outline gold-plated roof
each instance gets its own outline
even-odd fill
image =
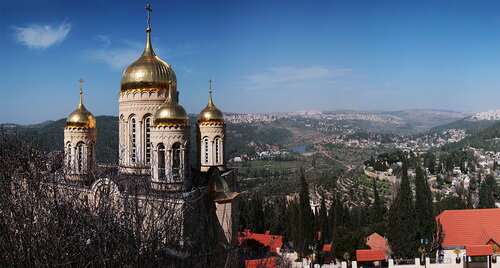
[[[186,112],[184,108],[176,102],[173,96],[173,90],[168,90],[168,96],[164,103],[158,108],[153,118],[153,126],[167,126],[184,125],[188,125],[188,117]]]
[[[169,64],[157,57],[152,47],[151,38],[151,29],[149,26],[149,11],[148,14],[148,28],[146,29],[147,35],[146,46],[141,56],[126,68],[122,75],[121,84],[121,92],[136,90],[138,91],[145,90],[168,90],[169,86],[169,81],[172,81],[172,87],[175,92],[177,88],[177,82],[175,72]],[[151,9],[147,5],[146,9],[151,12]]]
[[[224,121],[224,117],[222,111],[217,108],[214,104],[212,99],[212,95],[211,80],[209,80],[210,85],[209,94],[209,101],[207,105],[200,113],[198,119],[198,123],[223,123]]]
[[[215,172],[211,174],[210,183],[209,195],[210,199],[216,202],[224,202],[232,200],[237,196],[240,195],[238,194],[240,193],[231,191],[228,184],[224,178],[217,172]]]
[[[66,121],[66,127],[90,128],[94,128],[96,127],[96,123],[95,118],[92,114],[92,113],[87,110],[83,104],[83,96],[82,98],[83,90],[83,89],[81,84],[80,91],[80,100],[78,105],[75,111],[72,112],[68,117]],[[81,83],[85,82],[81,78],[80,83]]]

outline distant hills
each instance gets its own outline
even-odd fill
[[[327,128],[333,128],[338,129],[350,124],[353,128],[362,129],[368,132],[382,133],[403,134],[410,135],[424,132],[434,127],[442,125],[471,116],[474,114],[442,110],[428,109],[416,109],[414,110],[388,111],[367,111],[345,110],[323,111],[301,111],[281,113],[251,114],[230,114],[228,117],[229,121],[235,123],[247,122],[247,123],[267,121],[268,122],[284,119],[291,119],[296,118],[310,120],[313,125],[317,119],[317,124],[328,125]]]
[[[443,149],[458,148],[466,142],[489,148],[495,143],[481,141],[490,137],[496,137],[499,126],[498,120],[480,120],[484,118],[494,118],[499,110],[476,114],[469,114],[451,111],[435,110],[407,110],[386,112],[382,111],[361,111],[339,110],[337,111],[305,111],[289,113],[249,114],[227,114],[228,124],[228,145],[227,152],[229,157],[237,156],[252,150],[252,142],[281,146],[309,144],[309,142],[323,140],[327,135],[364,132],[402,134],[407,135],[411,134],[439,132],[450,129],[463,129],[471,136],[459,143],[450,145]],[[42,123],[30,125],[0,124],[0,134],[4,135],[24,137],[32,140],[38,144],[42,150],[49,151],[62,150],[63,146],[65,119],[54,121],[46,121]],[[118,157],[118,116],[96,116],[98,128],[97,153],[99,162],[116,162]],[[190,115],[190,122],[194,125],[196,121],[196,115]],[[192,138],[195,139],[195,127],[192,128]]]
[[[22,126],[23,125],[9,124],[2,124],[1,129],[2,135],[19,136],[30,140],[39,145],[42,150],[49,152],[62,150],[64,141],[64,132],[63,132],[66,122],[66,118],[55,121],[48,121],[38,124]],[[98,161],[103,162],[115,162],[118,157],[118,117],[114,116],[96,116],[96,123],[98,127],[97,132],[97,152]]]
[[[480,121],[476,121],[474,122],[480,124],[481,127],[485,126],[487,121],[490,125],[479,131],[474,131],[474,134],[465,138],[458,142],[452,143],[447,144],[439,148],[444,151],[448,151],[462,148],[469,147],[480,148],[489,151],[493,151],[500,152],[500,121],[491,121],[482,120]],[[457,124],[466,124],[469,128],[471,125],[463,122],[473,122],[471,121],[460,120]]]
[[[492,110],[485,112],[481,112],[450,123],[435,127],[431,129],[431,132],[438,132],[443,130],[452,129],[461,129],[465,130],[469,134],[476,134],[489,127],[499,121],[500,121],[500,109],[498,110]]]

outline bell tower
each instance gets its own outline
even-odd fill
[[[216,167],[221,171],[225,170],[226,166],[225,151],[226,122],[225,124],[223,113],[214,105],[212,97],[212,81],[210,78],[209,83],[209,98],[207,106],[199,113],[197,128],[198,140],[199,168],[201,172],[207,172],[212,167]]]
[[[96,154],[95,150],[96,146],[96,122],[94,116],[85,107],[83,103],[83,86],[84,80],[80,78],[80,99],[77,108],[68,116],[64,130],[65,165],[66,166],[66,170],[70,178],[78,180],[83,180],[86,174],[88,175],[95,170],[96,164]]]

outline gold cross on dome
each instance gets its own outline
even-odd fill
[[[148,21],[147,19],[148,28],[150,28],[150,15],[153,10],[151,8],[150,4],[146,4],[148,5],[144,8],[147,10],[148,14]]]
[[[209,79],[208,83],[209,81],[209,93],[212,94],[212,79]]]
[[[79,81],[80,83],[80,91],[84,90],[83,89],[83,83],[85,82],[82,77]]]

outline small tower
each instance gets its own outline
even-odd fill
[[[209,80],[209,100],[207,105],[200,113],[198,119],[198,140],[199,164],[201,172],[207,172],[212,167],[216,167],[221,171],[225,170],[226,166],[225,165],[225,142],[226,126],[223,114],[214,104],[212,98],[212,88],[211,86],[212,80]]]
[[[67,119],[64,131],[65,163],[67,171],[71,179],[82,180],[95,169],[96,155],[95,151],[96,145],[96,122],[94,116],[85,107],[83,103],[83,79],[80,79],[80,100],[76,110],[69,115]]]
[[[153,124],[151,129],[152,161],[151,169],[153,186],[158,189],[180,190],[185,181],[188,176],[189,164],[188,151],[189,153],[190,129],[187,113],[183,107],[177,103],[173,95],[175,90],[168,90],[168,95],[166,100],[157,110],[153,118]]]

